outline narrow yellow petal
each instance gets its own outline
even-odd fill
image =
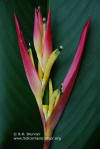
[[[54,108],[55,102],[58,95],[60,91],[58,90],[60,89],[56,89],[53,93],[49,101],[49,105],[48,116],[51,114]]]
[[[42,81],[43,77],[43,72],[39,62],[38,63],[38,74],[41,81]]]
[[[34,67],[35,67],[35,65],[33,57],[31,48],[28,49],[28,50],[30,58]]]
[[[52,95],[53,91],[53,89],[52,80],[50,78],[49,81],[49,102]]]
[[[56,98],[54,108],[56,106],[60,98],[60,90]]]
[[[48,107],[49,109],[48,105],[42,105],[44,115],[46,120],[47,120],[48,114]]]
[[[49,78],[51,69],[53,65],[60,53],[60,51],[61,50],[57,49],[53,51],[50,56],[47,62],[44,74],[42,84],[43,90],[44,90],[47,83],[48,79]]]

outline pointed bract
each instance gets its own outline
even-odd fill
[[[38,18],[40,29],[41,37],[43,41],[43,21],[42,16],[41,9],[39,9]]]
[[[54,129],[56,125],[57,124],[60,117],[63,111],[66,104],[67,103],[71,92],[76,78],[79,68],[82,56],[84,49],[84,47],[88,31],[90,24],[90,19],[89,19],[84,27],[82,32],[81,35],[77,51],[76,52],[75,56],[72,63],[66,76],[62,84],[63,92],[63,93],[58,102],[50,117],[49,118],[47,123],[48,123],[47,125],[51,126],[52,129]]]
[[[16,14],[14,14],[15,21],[17,33],[19,45],[22,58],[26,74],[28,80],[31,88],[35,96],[38,100],[40,100],[42,93],[42,88],[41,83],[36,70],[33,64],[32,63],[32,62],[28,53],[28,49],[27,49],[25,41],[20,27]],[[40,104],[41,101],[36,101]]]
[[[33,39],[34,45],[38,59],[41,66],[42,68],[42,43],[41,30],[40,26],[42,26],[40,24],[42,23],[39,23],[38,14],[37,16],[37,11],[35,8],[35,12],[34,25],[34,30]],[[41,21],[40,20],[40,22],[41,22]]]
[[[52,43],[51,30],[51,10],[49,9],[47,23],[45,35],[44,42],[43,55],[43,66],[45,70],[46,63],[52,51]]]
[[[82,30],[81,36],[78,47],[76,54],[74,58],[71,66],[62,84],[63,93],[64,91],[65,93],[66,88],[68,85],[69,83],[69,79],[70,81],[73,76],[74,76],[74,80],[75,78],[75,77],[77,74],[76,70],[77,72],[80,64],[80,61],[82,57],[82,55],[84,48],[87,35],[89,26],[90,26],[90,19],[89,19],[84,27],[83,32]]]

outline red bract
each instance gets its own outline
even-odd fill
[[[41,100],[42,93],[42,87],[38,74],[36,69],[33,65],[29,56],[27,47],[26,46],[25,42],[20,26],[17,18],[16,15],[14,15],[15,17],[16,28],[18,37],[19,45],[22,58],[26,74],[27,77],[31,88],[35,96],[38,100],[38,105],[39,103],[39,100]],[[40,101],[40,103],[41,102],[43,101]]]
[[[63,93],[60,98],[55,108],[52,113],[52,114],[49,118],[47,123],[53,128],[51,129],[54,129],[63,111],[66,104],[67,103],[71,92],[76,78],[79,68],[82,57],[82,55],[83,53],[86,40],[88,31],[90,24],[90,19],[89,19],[84,27],[82,32],[81,35],[77,51],[76,52],[75,56],[66,76],[62,84],[62,87]]]

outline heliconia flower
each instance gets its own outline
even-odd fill
[[[49,147],[50,141],[48,138],[52,136],[53,131],[57,124],[59,120],[71,93],[73,87],[77,76],[83,53],[86,40],[88,31],[90,24],[90,18],[87,22],[82,31],[77,51],[70,67],[62,84],[62,89],[55,89],[54,91],[52,81],[50,77],[50,73],[53,65],[56,60],[60,54],[61,48],[52,51],[51,27],[51,10],[49,9],[48,17],[47,22],[46,28],[44,28],[44,22],[43,24],[42,14],[40,8],[38,13],[37,15],[37,11],[35,8],[34,30],[33,38],[34,42],[34,45],[38,60],[38,72],[33,58],[33,57],[31,48],[27,49],[25,41],[16,15],[14,15],[19,45],[22,58],[27,78],[29,82],[31,88],[36,98],[41,116],[42,121],[44,130],[44,149],[48,149]],[[49,104],[44,106],[43,102],[43,98],[44,92],[48,82],[49,79]]]
[[[25,41],[20,27],[16,14],[14,14],[16,26],[17,33],[19,45],[22,58],[26,74],[28,80],[31,88],[37,100],[38,104],[42,104],[42,99],[41,101],[42,93],[42,85],[37,72],[35,67],[32,62],[32,60],[28,53],[28,49],[27,49]]]

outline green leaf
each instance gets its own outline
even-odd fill
[[[78,45],[78,43],[82,29],[89,17],[91,17],[91,25],[88,36],[82,61],[76,82],[71,95],[69,101],[59,122],[54,132],[53,137],[61,137],[62,141],[52,141],[50,148],[53,149],[92,149],[96,148],[96,144],[99,144],[100,132],[100,93],[100,78],[99,80],[100,73],[99,64],[100,50],[100,21],[99,17],[100,11],[100,4],[99,0],[95,1],[96,0],[52,0],[50,2],[52,21],[52,33],[54,49],[60,45],[63,45],[64,49],[56,62],[53,68],[51,76],[53,81],[54,88],[59,88],[69,68],[73,58]],[[30,88],[25,74],[23,65],[18,44],[13,14],[16,12],[20,22],[24,35],[27,45],[30,41],[33,52],[35,59],[36,64],[37,60],[33,45],[33,36],[34,12],[34,8],[40,5],[42,9],[43,14],[46,18],[49,4],[49,0],[0,0],[0,149],[7,149],[11,148],[18,149],[43,149],[43,141],[17,141],[13,140],[13,133],[23,132],[25,133],[29,132],[33,133],[33,138],[36,133],[40,133],[40,136],[43,136],[43,129],[41,120],[38,108],[33,94]]]

